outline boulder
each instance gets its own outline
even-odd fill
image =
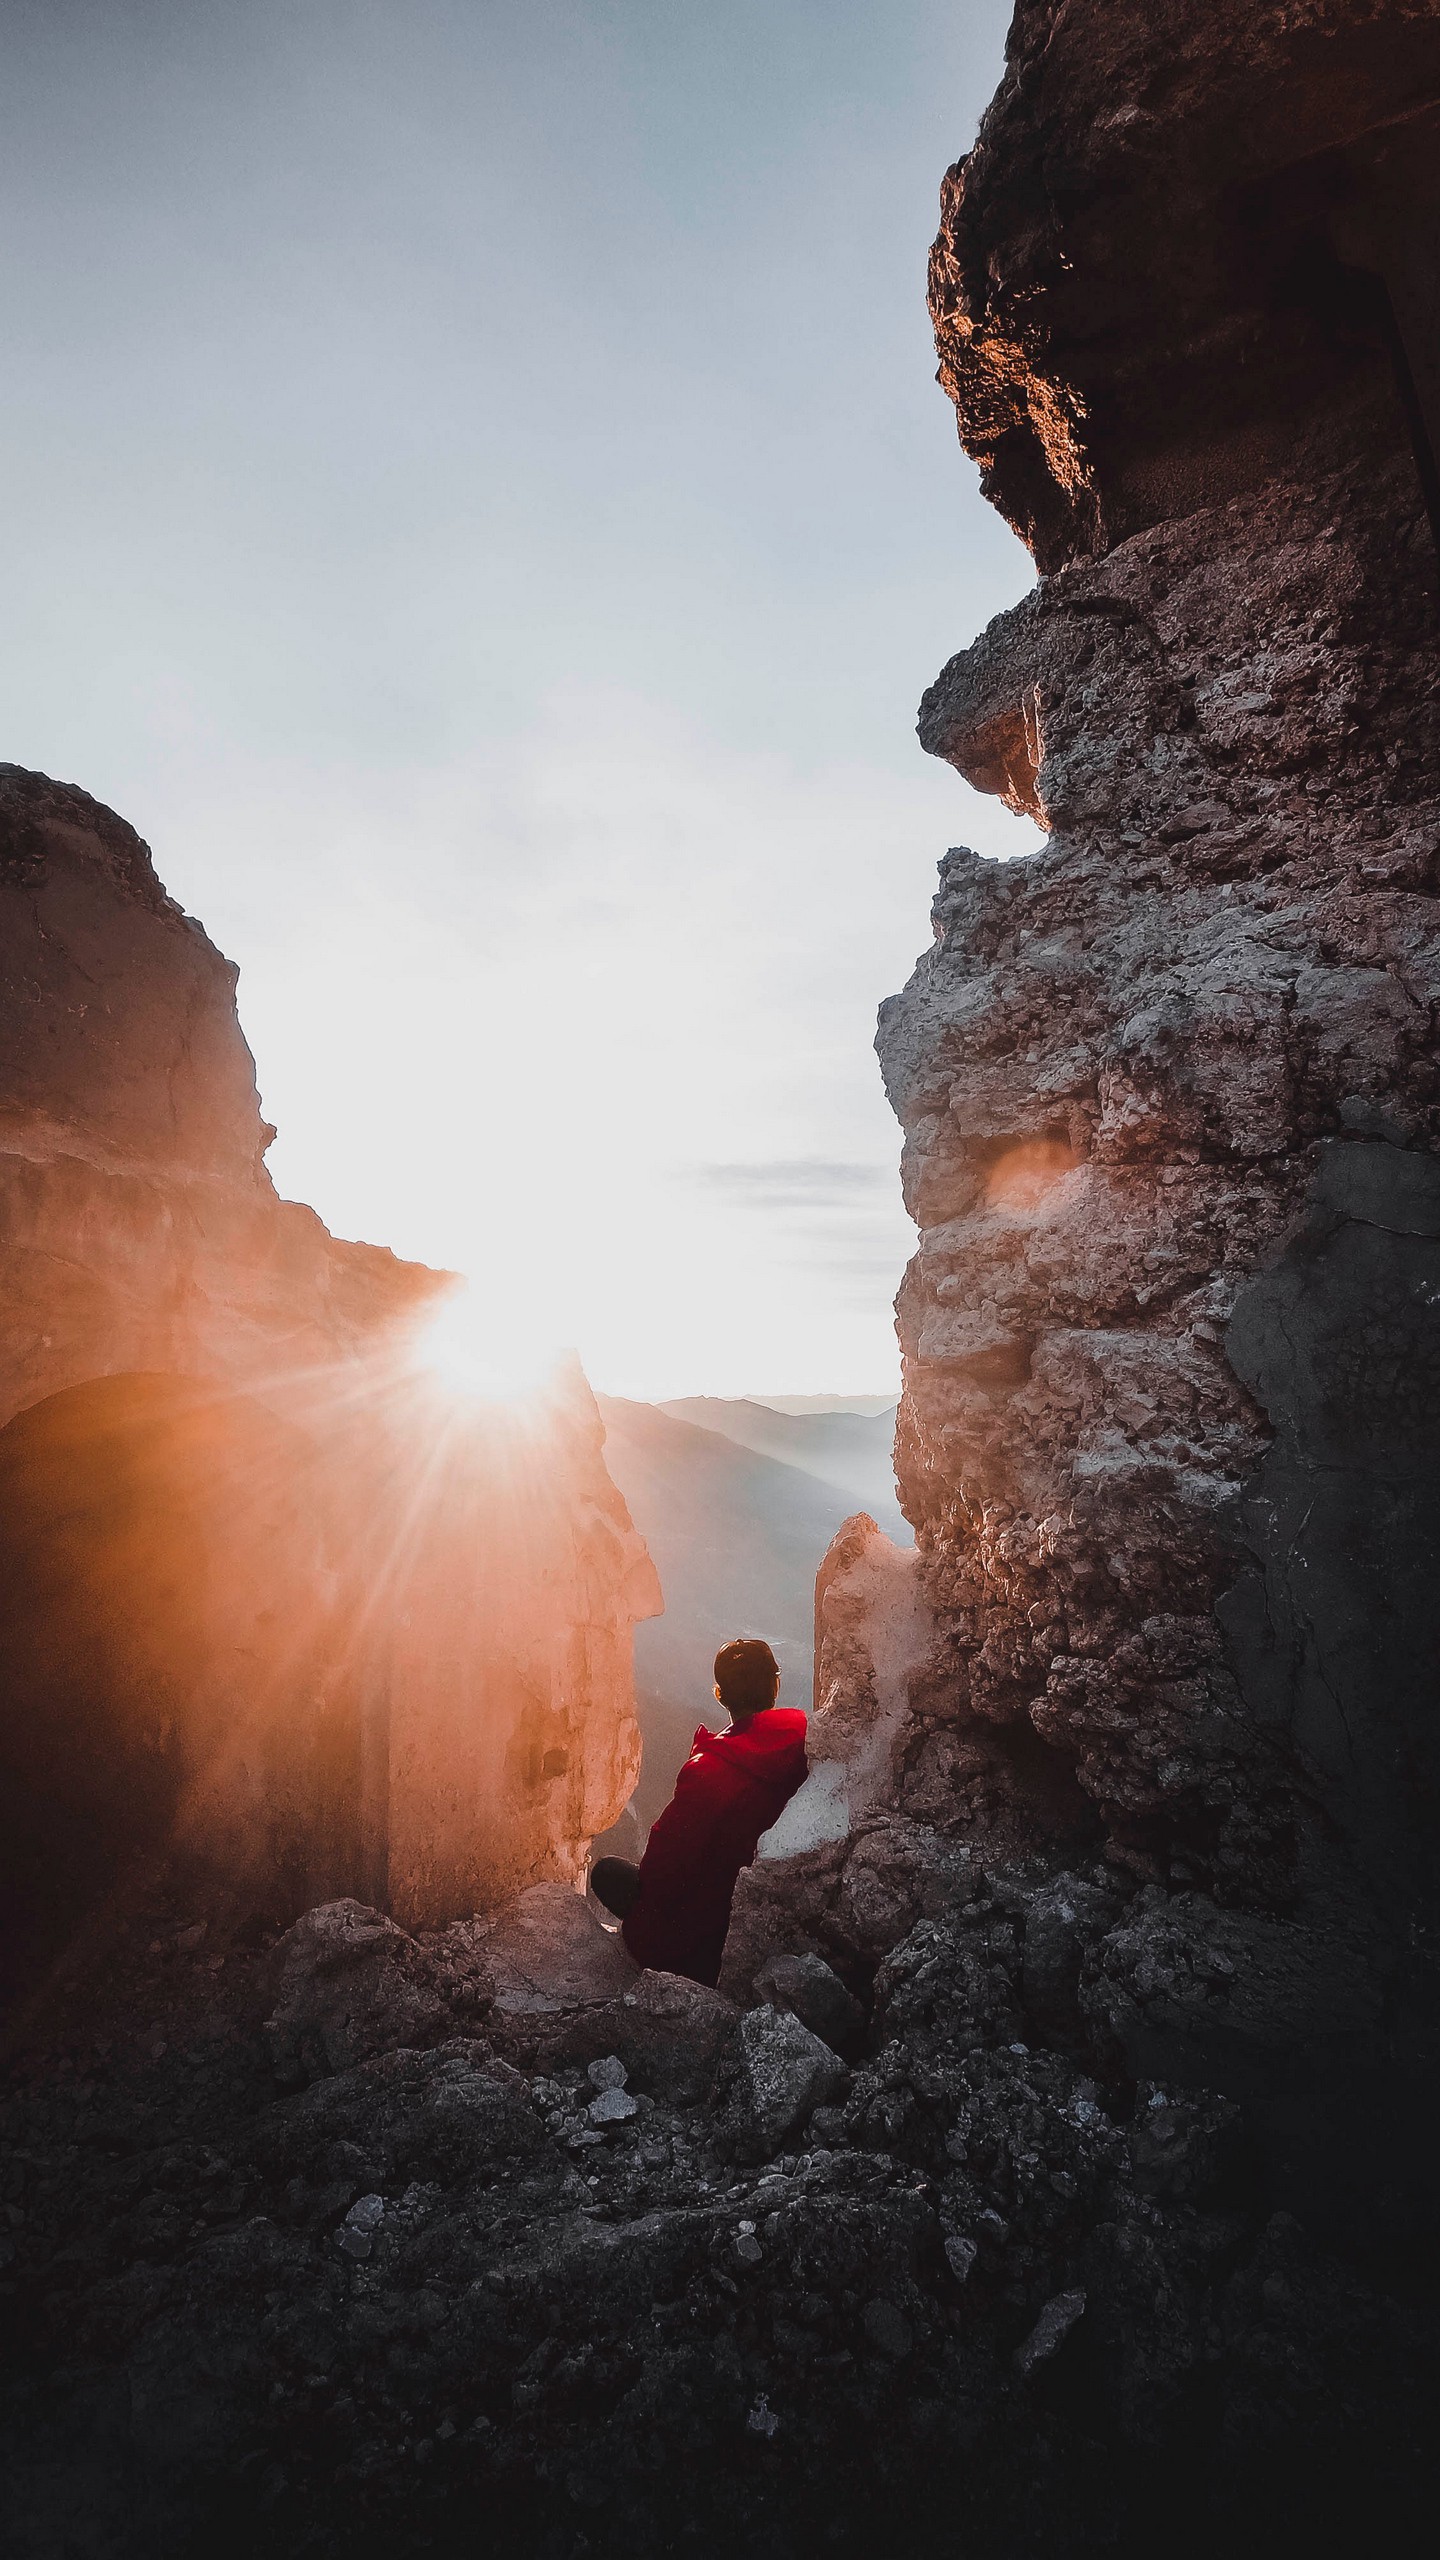
[[[739,2019],[737,2005],[712,1989],[683,1977],[646,1969],[620,1998],[570,2011],[532,2035],[529,2049],[536,2062],[549,2070],[578,2062],[600,2067],[605,2057],[617,2057],[626,2075],[641,2092],[669,2104],[688,2105],[709,2096]]]
[[[320,2163],[359,2180],[370,2193],[394,2192],[417,2178],[466,2183],[505,2162],[524,2159],[544,2146],[545,2136],[523,2077],[473,2040],[454,2038],[432,2051],[391,2051],[317,2083],[276,2108],[253,2137],[253,2152],[270,2173],[310,2179]]]
[[[780,1953],[768,1957],[755,1976],[754,1989],[759,2001],[798,2018],[838,2054],[853,2060],[863,2043],[866,2022],[864,2010],[829,1964],[817,1955]]]
[[[805,2123],[815,2108],[836,2098],[848,2083],[849,2074],[843,2060],[796,2016],[767,2004],[743,2015],[737,2041],[737,2071],[729,2093],[730,2146],[741,2156],[772,2157]]]
[[[618,1934],[605,1929],[579,1892],[562,1883],[548,1880],[529,1887],[501,1912],[489,1928],[477,1934],[477,1944],[491,1980],[497,2025],[518,2043],[534,2039],[545,2023],[569,2012],[615,2000],[636,1983],[640,1974]],[[596,2054],[613,2049],[601,2044]]]
[[[431,1959],[406,1932],[380,1913],[346,1897],[308,1911],[280,1938],[265,1974],[272,2007],[264,2028],[277,2080],[292,2088],[348,2069],[374,2055],[399,2048],[430,2045],[452,2032],[455,2023]]]

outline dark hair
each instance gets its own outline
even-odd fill
[[[750,1714],[767,1710],[774,1705],[780,1682],[779,1666],[770,1645],[761,1639],[735,1638],[721,1647],[714,1660],[714,1680],[723,1703],[732,1713]]]

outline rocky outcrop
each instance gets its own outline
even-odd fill
[[[420,1309],[447,1281],[379,1248],[336,1242],[310,1209],[278,1198],[263,1161],[274,1132],[261,1118],[253,1063],[235,1012],[236,971],[165,891],[135,830],[81,791],[10,765],[0,767],[0,1182],[3,1186],[6,1318],[0,1346],[0,1424],[49,1395],[104,1375],[165,1372],[230,1384],[363,1355],[382,1330]]]
[[[1021,7],[1004,88],[946,192],[931,282],[943,378],[989,488],[1051,574],[943,671],[921,705],[922,743],[1048,829],[1041,853],[1004,865],[956,849],[942,863],[932,950],[882,1016],[879,1051],[905,1137],[905,1193],[922,1235],[898,1307],[907,1374],[896,1461],[938,1639],[920,1708],[967,1752],[1001,1742],[1051,1811],[1075,1782],[1112,1875],[1142,1879],[1154,1981],[1168,1932],[1234,1966],[1219,1996],[1127,2030],[1132,2055],[1234,2088],[1285,2115],[1303,2086],[1322,2144],[1358,2072],[1382,2117],[1413,2116],[1423,2035],[1390,2036],[1421,1992],[1409,1950],[1434,1913],[1440,1776],[1430,1704],[1440,1543],[1440,1114],[1434,1051],[1440,988],[1440,694],[1423,331],[1407,278],[1437,219],[1427,134],[1440,90],[1440,23],[1433,8],[1319,7],[1238,15],[1115,4],[1082,11]]]
[[[306,2555],[470,2549],[477,2526],[516,2560],[696,2553],[1245,2553],[1415,2548],[1435,2511],[1430,1939],[1435,1468],[1437,680],[1417,264],[1390,216],[1425,160],[1387,139],[1430,94],[1431,13],[1315,4],[1238,10],[1023,6],[1001,98],[948,194],[937,264],[942,354],[971,447],[1049,573],[1038,592],[944,671],[922,714],[928,744],[1048,823],[1047,849],[1013,866],[946,858],[932,950],[881,1026],[922,1244],[905,1286],[899,1467],[916,1555],[850,1520],[820,1577],[812,1771],[740,1884],[719,1994],[644,1974],[553,1877],[483,1923],[403,1932],[348,1904],[255,1954],[170,1902],[129,1917],[99,2004],[62,2011],[7,2093],[1,2267],[11,2539],[27,2559],[113,2560],[224,2544]],[[1316,172],[1269,183],[1285,154],[1340,154],[1311,233],[1285,228]],[[1336,262],[1364,288],[1328,304]]]
[[[1437,217],[1418,146],[1434,94],[1434,12],[1269,11],[1230,46],[1213,11],[1020,10],[1005,84],[970,160],[948,179],[934,274],[937,337],[964,438],[1051,574],[943,671],[921,705],[922,743],[1047,828],[1044,850],[1008,864],[953,850],[942,863],[932,949],[882,1015],[878,1042],[921,1241],[897,1306],[905,1369],[896,1463],[916,1556],[847,1523],[820,1574],[812,1772],[738,1889],[722,1987],[748,2000],[786,1952],[823,1960],[862,1999],[897,1948],[936,1928],[932,1970],[981,2037],[1010,2034],[1239,2105],[1274,2195],[1385,2255],[1433,2225],[1422,2161],[1438,2042],[1426,1947],[1436,1926],[1440,1769],[1431,1707],[1440,1552],[1440,1098],[1434,1044],[1440,992],[1440,664],[1421,357],[1393,327],[1409,270],[1378,209],[1413,182],[1416,237]],[[1019,1947],[1019,1977],[973,1961],[951,1915],[999,1905]],[[1358,255],[1363,215],[1375,261],[1359,299],[1313,297]],[[1261,256],[1259,176],[1274,152],[1331,156],[1270,189]],[[1318,263],[1302,309],[1290,296],[1302,234]]]
[[[1440,23],[1431,0],[1294,0],[1251,8],[1230,0],[1020,0],[1008,41],[1006,75],[969,155],[947,173],[929,283],[941,376],[988,495],[1050,571],[1273,482],[1311,481],[1418,443],[1425,495],[1439,502],[1440,411],[1433,166],[1440,70]],[[1029,793],[1022,704],[985,740],[986,788]]]
[[[589,1839],[622,1809],[639,1767],[631,1668],[632,1623],[660,1605],[653,1570],[603,1463],[603,1424],[578,1366],[562,1363],[523,1409],[456,1400],[425,1367],[418,1328],[454,1279],[330,1237],[312,1211],[278,1197],[263,1163],[269,1137],[234,1004],[235,972],[161,888],[140,838],[84,793],[0,767],[0,1181],[5,1311],[0,1330],[0,1802],[0,1901],[9,1989],[24,1987],[61,1948],[81,1952],[144,1871],[166,1863],[189,1906],[232,1928],[296,1914],[315,1900],[358,1891],[412,1925],[470,1912],[543,1875],[578,1881]]]
[[[492,1926],[406,1936],[354,1904],[319,1913],[268,1952],[219,1951],[179,1914],[137,1912],[89,2015],[72,2005],[0,2098],[0,2505],[19,2560],[118,2560],[211,2547],[316,2555],[468,2549],[481,2512],[495,2549],[529,2560],[584,2545],[597,2555],[952,2548],[957,2514],[980,2560],[1146,2548],[1350,2550],[1368,2529],[1399,2550],[1420,2540],[1412,2438],[1429,2416],[1424,2309],[1379,2298],[1258,2191],[1244,2125],[1226,2100],[1097,2065],[1076,2043],[1090,1953],[1118,1904],[1076,1873],[1045,1890],[971,1856],[963,1884],[874,1968],[853,2069],[778,2000],[736,2014],[715,1994],[646,1974],[617,1994],[576,1928],[547,2009],[528,1966],[552,1933],[554,1887],[535,1888]],[[635,2002],[633,2041],[537,2062],[522,2041],[619,2020]],[[1204,1934],[1168,1955],[1172,1998],[1204,1996],[1196,1960],[1226,1960]],[[1156,1941],[1131,1925],[1132,1956],[1156,1966]],[[717,2027],[708,2080],[686,2066]]]

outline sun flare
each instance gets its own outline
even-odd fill
[[[416,1336],[413,1350],[417,1365],[453,1396],[511,1403],[541,1388],[558,1358],[558,1346],[545,1340],[520,1309],[489,1304],[473,1284],[467,1283],[445,1298]]]

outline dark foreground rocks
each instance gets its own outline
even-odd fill
[[[1241,2111],[1225,2100],[1128,2077],[1099,2002],[1088,2032],[1076,1988],[1114,1914],[1093,1892],[1057,2041],[1057,1911],[1086,1912],[1085,1877],[1047,1884],[973,1870],[860,1981],[849,2064],[774,1996],[744,2009],[659,1975],[606,1985],[619,1952],[574,1897],[565,2001],[524,2015],[495,2002],[523,1924],[412,1940],[353,1903],[311,1914],[273,1950],[214,1949],[179,1914],[153,1915],[48,2044],[16,2064],[4,2108],[4,2524],[16,2560],[167,2560],[194,2553],[365,2554],[862,2553],[1266,2549],[1297,2534],[1327,2550],[1361,2534],[1410,2548],[1429,2426],[1434,2316],[1422,2293],[1364,2283],[1258,2186]],[[815,1956],[769,1967],[768,1989],[826,1993]]]

